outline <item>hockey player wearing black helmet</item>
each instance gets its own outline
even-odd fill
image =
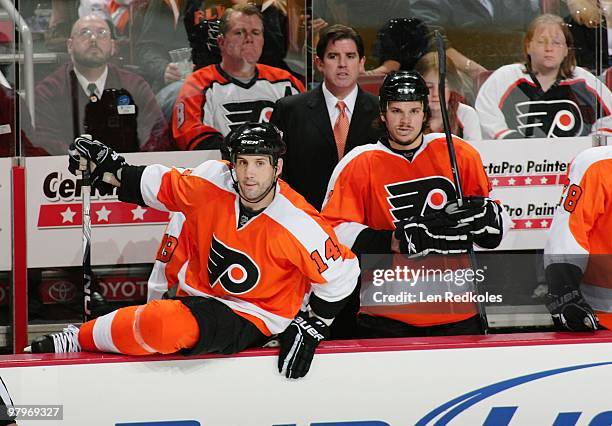
[[[300,378],[308,373],[318,344],[329,336],[329,326],[354,289],[359,273],[358,261],[350,250],[339,243],[335,234],[316,209],[278,177],[282,168],[281,156],[285,150],[281,134],[272,124],[244,123],[224,139],[231,162],[209,160],[192,169],[171,168],[158,164],[143,166],[128,165],[122,157],[101,142],[81,137],[75,139],[69,152],[69,170],[75,174],[82,158],[91,164],[91,181],[94,188],[110,184],[118,187],[119,200],[181,214],[184,219],[183,231],[158,253],[158,260],[171,269],[178,266],[175,297],[150,300],[146,305],[125,307],[100,319],[86,322],[78,329],[72,325],[61,332],[39,338],[30,347],[33,352],[76,352],[81,350],[139,355],[181,352],[185,354],[214,353],[233,354],[246,348],[260,345],[273,335],[279,335],[280,349],[277,365],[279,371],[288,378]]]
[[[428,101],[429,91],[425,82],[419,74],[413,71],[399,71],[390,74],[386,77],[379,91],[379,97],[380,119],[386,129],[388,139],[387,144],[393,150],[414,152],[421,144],[423,140],[423,133],[430,115]]]
[[[245,123],[234,130],[224,140],[225,150],[229,157],[231,163],[232,175],[235,189],[238,193],[245,207],[256,210],[266,207],[274,197],[272,189],[276,187],[277,181],[282,171],[283,161],[280,157],[286,152],[286,146],[282,138],[282,134],[275,125],[268,123]]]
[[[423,134],[429,119],[428,89],[422,77],[414,71],[400,71],[388,75],[379,90],[380,119],[388,134],[376,143],[355,148],[342,159],[334,171],[328,185],[328,195],[321,214],[331,223],[341,242],[359,256],[375,254],[403,254],[407,256],[389,256],[392,267],[408,267],[413,270],[424,268],[461,270],[470,266],[467,253],[475,243],[482,248],[494,248],[499,245],[510,220],[499,203],[489,198],[489,181],[478,153],[468,142],[453,136],[466,203],[458,205],[445,135],[440,133]],[[404,291],[414,297],[401,304],[382,304],[372,294],[379,290],[372,282],[362,281],[362,292],[352,299],[358,306],[348,305],[347,310],[355,308],[352,315],[359,309],[358,321],[364,336],[389,337],[480,333],[477,305],[471,302],[457,302],[448,299],[442,303],[430,303],[442,288],[462,297],[471,292],[470,284],[446,287],[440,281],[417,278],[406,287],[394,286],[392,291]],[[432,254],[446,256],[442,258],[431,257]],[[457,255],[450,260],[446,255]],[[373,258],[362,258],[363,263]]]

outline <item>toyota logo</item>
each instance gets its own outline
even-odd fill
[[[48,287],[48,294],[51,299],[56,302],[62,303],[71,301],[75,297],[76,291],[75,285],[71,282],[67,281],[56,281]]]

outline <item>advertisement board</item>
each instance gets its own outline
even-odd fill
[[[74,266],[80,265],[82,261],[82,226],[80,190],[80,181],[67,170],[68,161],[66,156],[26,158],[27,173],[28,233],[28,266],[32,268]],[[161,239],[165,225],[168,221],[169,213],[118,201],[116,193],[105,195],[93,191],[91,201],[92,237],[92,265],[111,265],[135,263],[152,263]],[[143,165],[159,163],[170,166],[193,167],[208,159],[219,159],[219,151],[189,151],[185,152],[136,153],[124,155],[128,164]]]
[[[480,154],[492,188],[492,197],[501,201],[513,221],[511,230],[496,250],[531,249],[542,249],[545,244],[554,211],[560,200],[569,164],[578,153],[592,146],[592,137],[580,137],[576,138],[560,138],[486,141],[472,142]]]
[[[554,210],[560,199],[568,165],[576,154],[592,145],[591,137],[575,138],[513,140],[509,141],[484,141],[473,143],[480,153],[492,187],[492,196],[503,203],[513,220],[512,229],[498,249],[505,250],[540,249],[544,247]],[[76,266],[81,264],[81,209],[79,181],[67,171],[67,157],[27,158],[28,242],[28,267],[51,267]],[[115,194],[93,194],[92,201],[92,262],[95,266],[152,262],[168,218],[168,213],[119,202]],[[147,164],[158,163],[188,167],[192,167],[207,159],[218,158],[219,154],[213,151],[145,153],[126,154],[129,164]],[[10,235],[0,223],[0,247],[10,247]],[[11,268],[6,257],[2,257],[0,268]],[[2,191],[9,186],[1,185],[0,197],[7,197]],[[7,221],[6,215],[0,220]]]
[[[4,368],[0,359],[0,374],[17,406],[61,406],[62,421],[48,418],[46,425],[218,425],[247,426],[312,425],[340,426],[453,425],[609,425],[612,420],[612,400],[608,391],[612,373],[612,333],[607,332],[608,340],[598,343],[554,344],[554,334],[548,341],[524,346],[514,346],[521,336],[488,337],[499,342],[493,347],[452,347],[459,339],[438,338],[433,345],[423,342],[410,344],[410,339],[398,339],[392,344],[375,346],[364,343],[357,351],[320,353],[316,356],[309,374],[302,380],[288,380],[277,373],[276,352],[271,350],[250,351],[250,355],[234,357],[177,359],[145,362],[145,358],[123,358],[124,362],[115,362],[65,365],[79,360],[65,356],[57,360],[58,365],[38,365]],[[24,419],[18,423],[23,426],[39,424],[39,420]]]

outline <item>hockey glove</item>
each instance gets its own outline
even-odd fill
[[[448,219],[457,223],[469,225],[470,231],[473,235],[478,235],[486,233],[491,234],[501,234],[502,230],[501,215],[501,211],[502,207],[497,203],[489,198],[476,196],[464,198],[461,208],[456,200],[448,203],[443,210]]]
[[[305,376],[308,372],[317,347],[321,341],[329,337],[329,328],[322,320],[316,317],[308,317],[306,312],[300,312],[287,328],[280,336],[280,350],[278,362],[278,369],[281,374],[284,372],[285,377],[297,379]]]
[[[446,254],[466,253],[472,247],[473,241],[469,231],[468,227],[451,223],[444,218],[438,215],[426,217],[415,217],[398,223],[395,232],[395,237],[400,241],[400,252],[413,256],[423,256],[431,253]]]
[[[120,180],[118,173],[121,168],[126,165],[125,159],[109,147],[96,140],[91,140],[85,137],[77,137],[74,142],[70,145],[68,152],[69,158],[69,171],[75,175],[80,175],[79,167],[82,160],[89,160],[91,169],[91,185],[96,188],[108,194],[113,186],[120,186]]]
[[[552,316],[553,321],[556,326],[569,331],[595,331],[598,326],[598,319],[592,309],[583,298],[579,290],[569,286],[565,286],[562,291],[562,295],[549,295],[550,302],[546,305]]]

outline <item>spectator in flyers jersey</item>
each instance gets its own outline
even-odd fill
[[[307,373],[318,343],[329,335],[328,327],[356,285],[359,269],[355,255],[338,241],[331,228],[314,208],[279,178],[283,164],[282,157],[286,148],[279,129],[269,123],[244,123],[225,138],[223,145],[231,161],[207,161],[192,170],[171,169],[162,165],[132,166],[101,142],[77,137],[69,152],[69,169],[76,174],[81,156],[93,163],[92,184],[97,189],[111,184],[117,186],[120,200],[183,213],[190,227],[189,261],[182,272],[181,290],[188,292],[186,297],[150,301],[146,305],[123,308],[82,325],[80,329],[72,326],[59,333],[42,337],[31,344],[32,352],[56,352],[97,351],[141,355],[156,353],[234,353],[263,343],[270,335],[280,333],[280,354],[277,367],[289,378],[299,378]]]
[[[446,255],[439,261],[449,260],[455,270],[469,268],[469,260],[465,255],[474,243],[483,248],[496,248],[499,244],[511,221],[500,204],[489,198],[489,183],[478,152],[464,140],[454,137],[457,167],[463,185],[464,203],[458,204],[445,135],[438,133],[424,134],[430,115],[427,84],[415,71],[398,71],[387,76],[381,86],[379,99],[380,117],[387,134],[376,143],[355,147],[336,166],[327,189],[328,194],[321,213],[332,225],[341,242],[351,248],[356,255],[398,253],[420,258],[408,265],[415,270],[437,260],[426,255],[433,254]],[[358,324],[369,331],[363,336],[392,337],[457,334],[478,334],[481,330],[475,303],[468,302],[419,303],[419,298],[399,305],[368,307],[364,298],[360,301],[356,290],[352,299],[337,319],[351,316],[355,329]],[[423,280],[409,284],[411,291],[434,296],[437,291],[456,291],[469,297],[470,290],[460,285],[449,288],[441,283]],[[348,337],[347,330],[337,330],[334,323],[331,336]],[[460,254],[447,260],[449,254]],[[402,256],[397,256],[399,262],[404,260]]]
[[[506,65],[496,70],[480,88],[475,104],[480,120],[484,139],[502,139],[564,137],[584,136],[597,131],[611,132],[612,93],[606,86],[588,71],[576,65],[573,38],[567,26],[558,15],[544,14],[534,19],[528,28],[524,41],[525,62]]]
[[[257,63],[261,57],[264,40],[262,14],[255,5],[245,4],[226,9],[221,18],[217,42],[221,55],[221,63],[207,66],[196,71],[187,77],[178,97],[173,111],[172,122],[173,135],[179,148],[184,150],[205,149],[219,149],[221,141],[234,128],[245,122],[268,122],[276,100],[283,97],[299,93],[304,90],[303,84],[287,71]]]

